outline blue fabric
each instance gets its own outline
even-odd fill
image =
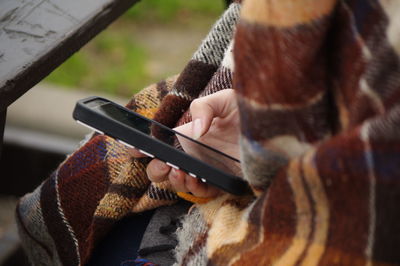
[[[127,261],[122,263],[121,266],[156,266],[157,264],[152,263],[145,259],[135,259],[137,260]]]
[[[95,249],[91,258],[87,266],[103,266],[123,265],[127,262],[134,261],[137,257],[137,253],[144,233],[153,214],[154,210],[151,210],[125,218],[115,224],[112,229],[99,244]]]

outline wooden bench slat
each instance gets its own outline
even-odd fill
[[[36,84],[117,18],[139,0],[66,0],[1,0],[0,5],[0,112],[4,112],[8,106]]]

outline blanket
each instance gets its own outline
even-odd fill
[[[196,203],[185,217],[178,232],[177,265],[345,265],[400,264],[400,228],[398,206],[400,202],[400,48],[397,41],[400,31],[400,2],[393,0],[247,0],[233,3],[216,24],[179,77],[150,87],[135,95],[128,106],[171,127],[191,120],[187,109],[193,99],[229,87],[236,89],[241,127],[241,161],[244,177],[252,187],[254,194],[239,197],[225,194],[207,202]],[[19,230],[27,252],[36,265],[81,265],[87,261],[95,245],[114,223],[126,215],[173,203],[177,196],[167,182],[155,184],[148,181],[144,170],[148,159],[132,159],[120,143],[102,135],[94,135],[64,162],[37,190],[21,199],[17,209]],[[240,5],[240,19],[237,23]]]

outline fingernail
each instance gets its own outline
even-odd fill
[[[169,169],[169,166],[165,163],[161,161],[157,161],[157,165],[158,163],[157,167],[162,171],[165,171]]]
[[[178,171],[179,170],[173,169],[172,169],[170,174],[172,174],[170,175],[174,178],[178,178],[179,175],[177,174],[179,174]]]
[[[198,118],[193,121],[193,129],[192,127],[193,134],[193,138],[196,139],[200,138],[202,134],[202,124],[200,119]]]

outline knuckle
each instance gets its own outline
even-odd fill
[[[148,177],[152,182],[154,178],[151,170],[148,166],[146,169],[147,178]]]
[[[154,160],[150,162],[147,167],[146,170],[147,175],[150,180],[155,181],[159,180],[165,177],[166,175],[166,173],[160,169],[157,165],[157,164]]]
[[[191,111],[193,109],[198,109],[202,104],[200,99],[195,99],[191,102],[190,107]]]
[[[198,196],[202,194],[203,192],[203,188],[199,182],[198,183],[197,179],[194,179],[190,177],[187,180],[187,187],[194,195]]]
[[[186,192],[187,190],[184,183],[182,179],[178,178],[171,177],[171,175],[169,175],[169,179],[171,184],[174,188],[176,191],[181,192]]]

